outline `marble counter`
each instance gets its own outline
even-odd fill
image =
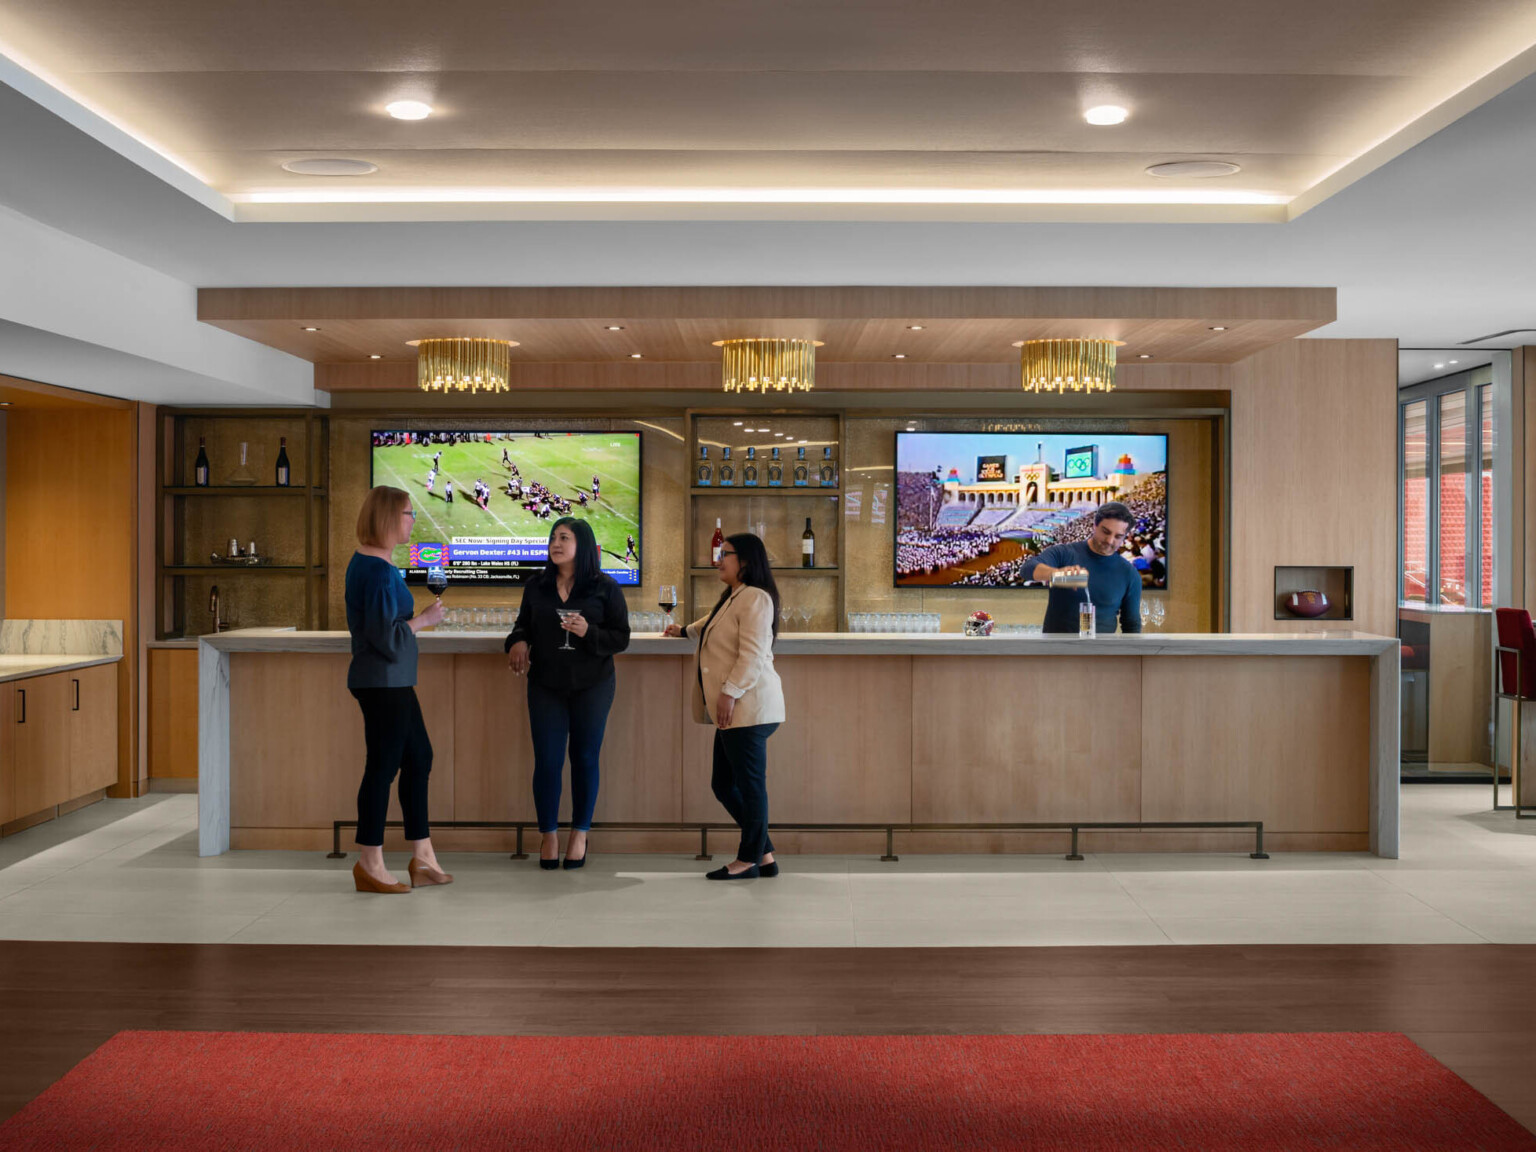
[[[0,622],[0,655],[62,655],[121,656],[123,652],[123,628],[121,620],[92,620],[6,619]]]
[[[1074,635],[1034,635],[969,638],[956,634],[868,634],[791,632],[780,635],[773,648],[776,656],[1107,656],[1376,656],[1398,649],[1398,639],[1359,632],[1325,632],[1298,634],[1173,634],[1169,633],[1115,634],[1084,641]],[[246,629],[206,636],[200,641],[218,652],[349,653],[351,640],[347,632]],[[502,652],[504,632],[441,632],[429,630],[417,634],[420,654]],[[652,634],[633,634],[627,655],[678,655],[692,652],[693,641]]]
[[[46,655],[12,655],[0,654],[0,682],[19,680],[35,676],[72,671],[103,664],[117,663],[123,658],[119,655],[97,656],[80,654]]]

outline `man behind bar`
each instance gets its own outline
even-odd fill
[[[1117,616],[1120,632],[1139,633],[1142,629],[1140,610],[1142,580],[1139,572],[1129,560],[1118,554],[1132,526],[1132,512],[1121,502],[1106,502],[1095,511],[1093,534],[1085,541],[1051,545],[1023,567],[1023,577],[1048,584],[1057,573],[1086,574],[1089,583],[1085,593],[1094,606],[1098,631],[1114,632]],[[1079,588],[1051,587],[1043,624],[1043,633],[1078,633],[1078,613],[1085,591]]]

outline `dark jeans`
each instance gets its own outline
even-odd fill
[[[433,753],[414,687],[351,689],[362,710],[365,728],[366,760],[364,775],[358,794],[358,824],[356,843],[362,846],[382,846],[391,784],[399,772],[398,791],[407,841],[429,839],[428,804],[428,785]]]
[[[767,740],[779,725],[771,723],[736,728],[716,729],[713,748],[712,791],[743,831],[736,859],[757,864],[764,855],[774,850],[768,834],[768,801],[766,788]]]
[[[527,687],[530,723],[535,762],[533,788],[540,832],[557,831],[564,762],[568,743],[571,765],[572,829],[589,831],[599,786],[599,759],[607,717],[615,696],[617,678],[613,676],[583,690],[554,690],[530,681]]]

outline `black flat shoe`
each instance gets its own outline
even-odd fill
[[[560,866],[560,862],[559,858],[549,859],[540,858],[538,862],[541,870],[557,870]]]
[[[565,870],[573,870],[583,868],[585,861],[585,855],[581,858],[573,859],[568,856],[564,859],[562,866]]]
[[[727,866],[706,873],[706,879],[713,880],[740,880],[758,878],[761,874],[759,865],[755,864],[738,873],[731,873]]]
[[[777,861],[771,863],[759,865],[759,875],[764,878],[778,877],[780,869]]]

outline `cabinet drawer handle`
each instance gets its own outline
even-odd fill
[[[80,711],[80,680],[77,678],[72,679],[74,694],[74,699],[72,711]]]
[[[17,689],[18,709],[17,723],[22,724],[26,722],[26,689]]]

